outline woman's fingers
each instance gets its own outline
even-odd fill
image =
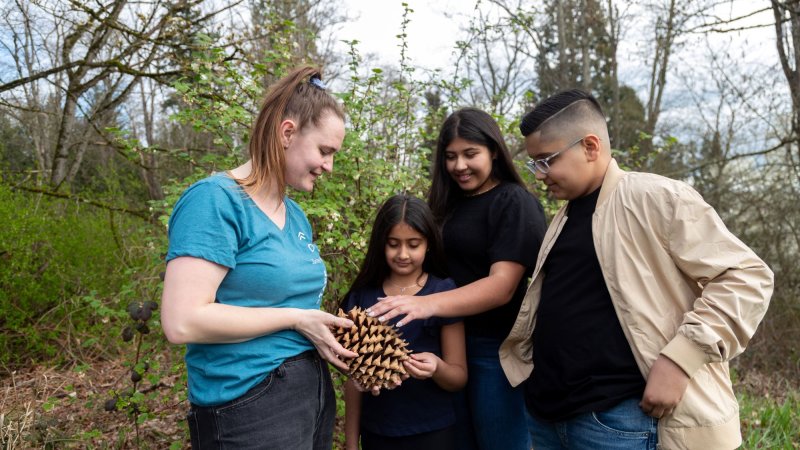
[[[326,360],[341,370],[346,371],[348,368],[347,363],[341,359],[351,359],[357,357],[357,353],[348,350],[339,343],[334,336],[331,329],[334,327],[339,327],[348,328],[354,325],[350,319],[341,318],[325,312],[317,310],[304,310],[305,319],[299,322],[297,330],[307,338],[315,347],[320,355]]]
[[[348,373],[349,367],[346,362],[334,357],[328,356],[323,355],[323,359],[324,359],[336,368],[346,375]]]
[[[331,314],[333,320],[329,325],[333,327],[342,328],[351,328],[354,324],[351,320],[346,318],[335,316]]]
[[[336,356],[341,358],[348,359],[356,358],[358,355],[358,353],[349,350],[344,347],[333,337],[330,347],[332,351]]]

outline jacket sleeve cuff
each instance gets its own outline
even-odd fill
[[[708,356],[695,344],[683,335],[679,333],[659,352],[674,362],[691,378],[697,370],[709,361]]]

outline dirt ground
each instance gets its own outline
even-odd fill
[[[130,370],[119,361],[99,361],[88,365],[56,369],[37,366],[11,372],[0,382],[0,448],[7,449],[45,448],[49,449],[72,448],[152,448],[156,449],[189,448],[183,420],[188,403],[171,394],[175,382],[182,383],[178,375],[162,376],[160,383],[153,385],[145,380],[139,383],[138,390],[148,395],[158,390],[161,405],[151,400],[144,403],[154,416],[138,426],[138,438],[133,418],[123,411],[106,411],[104,407],[110,391],[131,389]]]
[[[151,415],[136,428],[133,418],[123,411],[105,411],[105,404],[112,390],[131,390],[130,369],[121,361],[98,361],[91,364],[60,368],[37,366],[14,371],[0,379],[0,450],[23,449],[190,449],[187,429],[184,418],[189,406],[177,393],[182,391],[184,381],[178,374],[163,376],[155,386],[145,378],[137,387],[148,399],[143,403]],[[337,418],[334,448],[342,446],[343,426],[341,418]],[[158,356],[162,367],[169,367],[174,355],[166,353]]]
[[[0,449],[59,449],[63,448],[128,449],[177,449],[190,448],[184,418],[189,403],[178,396],[184,382],[178,374],[161,376],[160,381],[154,385],[146,379],[139,383],[138,389],[148,399],[143,403],[152,415],[135,428],[133,418],[123,411],[106,411],[104,407],[110,391],[131,389],[130,370],[121,361],[97,361],[90,364],[59,368],[36,366],[14,371],[0,379]],[[797,389],[797,381],[786,377],[749,372],[738,379],[735,388],[758,396],[769,397],[781,402],[786,392]],[[159,355],[162,367],[169,367],[171,354]],[[341,438],[342,424],[337,420],[336,434]]]

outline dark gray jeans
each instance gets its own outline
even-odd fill
[[[242,396],[232,401],[218,406],[204,407],[193,405],[187,417],[193,449],[228,449],[329,450],[332,446],[332,437],[336,410],[335,397],[327,365],[315,351],[308,351],[288,359],[261,382]]]

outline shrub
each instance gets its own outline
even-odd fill
[[[141,219],[128,217],[82,204],[14,190],[0,184],[0,220],[3,224],[3,232],[0,236],[0,311],[0,364],[6,369],[32,361],[62,362],[68,360],[80,360],[99,354],[109,343],[108,332],[113,320],[125,313],[118,306],[119,287],[125,285],[132,275],[131,268],[140,263],[140,257],[134,249],[145,237]]]

